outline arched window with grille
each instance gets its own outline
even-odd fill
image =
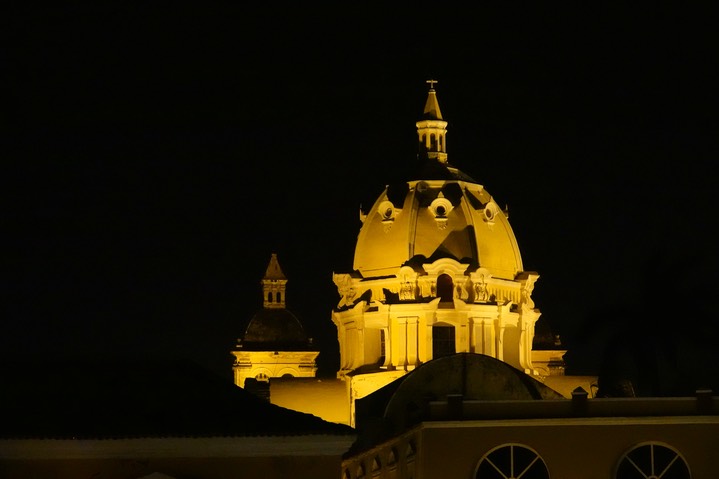
[[[668,444],[650,441],[638,444],[624,454],[618,462],[614,479],[644,479],[648,478],[675,479],[692,479],[688,464],[679,452]]]
[[[475,479],[549,479],[549,471],[544,461],[538,453],[528,446],[516,443],[508,443],[496,447],[485,454],[478,463],[475,474]]]

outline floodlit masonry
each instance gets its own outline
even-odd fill
[[[350,404],[392,382],[424,363],[443,356],[464,352],[483,354],[503,361],[531,376],[551,375],[548,364],[564,353],[537,355],[538,367],[533,364],[534,325],[541,315],[532,298],[532,291],[539,276],[538,272],[524,270],[518,244],[505,211],[481,184],[449,163],[447,151],[447,123],[442,116],[432,79],[422,118],[417,122],[419,171],[413,172],[406,182],[388,185],[367,212],[361,212],[362,223],[355,249],[353,271],[332,276],[341,298],[331,314],[337,328],[340,351],[339,377],[347,381]]]

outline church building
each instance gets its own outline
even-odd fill
[[[563,376],[563,353],[555,341],[542,349],[532,291],[539,274],[523,269],[519,248],[504,211],[482,185],[447,162],[445,127],[432,81],[422,119],[417,124],[422,170],[402,184],[389,184],[362,218],[352,271],[333,275],[341,299],[330,314],[339,334],[340,366],[335,378],[316,378],[317,351],[297,317],[286,308],[287,279],[273,253],[262,281],[263,307],[252,317],[234,352],[234,384],[183,361],[83,361],[67,363],[43,360],[0,364],[0,374],[9,393],[0,396],[0,478],[28,477],[142,479],[258,477],[266,478],[389,479],[542,479],[580,477],[586,479],[700,479],[716,477],[716,440],[719,436],[719,396],[705,387],[686,397],[593,397],[583,377]],[[266,398],[251,393],[249,385],[266,390]]]
[[[263,307],[251,319],[242,338],[238,338],[237,349],[231,353],[236,357],[233,367],[235,384],[241,387],[246,387],[246,379],[252,379],[267,384],[270,378],[306,378],[315,376],[317,369],[316,360],[320,352],[313,347],[312,338],[308,337],[300,321],[286,306],[286,290],[288,281],[279,264],[277,254],[273,253],[271,257],[262,281]]]
[[[539,273],[524,270],[519,247],[505,211],[482,184],[449,163],[447,151],[447,122],[443,119],[433,81],[429,81],[430,86],[422,117],[417,123],[419,171],[404,183],[388,185],[369,210],[360,214],[362,223],[355,249],[353,271],[332,276],[341,298],[332,312],[332,320],[337,327],[340,355],[338,376],[347,382],[350,405],[431,360],[459,353],[475,353],[495,358],[533,377],[552,374],[547,365],[552,361],[560,363],[564,351],[533,353],[535,325],[541,314],[531,297]]]

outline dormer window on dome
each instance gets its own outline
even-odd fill
[[[491,201],[485,205],[484,212],[484,221],[488,223],[489,225],[493,225],[496,216],[500,210],[498,206],[493,202]]]
[[[439,196],[433,200],[430,206],[430,210],[434,215],[437,226],[441,229],[446,228],[446,224],[448,220],[448,214],[452,211],[453,207],[452,203],[440,192]]]
[[[377,210],[378,215],[382,218],[382,223],[386,232],[390,229],[399,211],[390,200],[386,200],[381,202]]]

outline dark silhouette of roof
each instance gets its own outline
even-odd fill
[[[432,360],[419,366],[414,370],[357,401],[356,406],[356,426],[360,437],[353,447],[353,451],[359,450],[398,434],[428,418],[428,406],[431,401],[443,400],[452,395],[461,395],[463,399],[500,401],[513,400],[530,400],[565,399],[562,395],[521,371],[504,362],[489,356],[473,353],[457,353]]]
[[[95,358],[27,363],[5,362],[0,366],[0,425],[0,438],[105,438],[160,437],[273,436],[290,436],[323,434],[338,435],[355,434],[349,426],[328,422],[318,417],[273,405],[193,363],[180,360],[106,360]]]
[[[242,349],[252,351],[266,351],[270,350],[283,351],[312,351],[316,350],[297,317],[290,311],[286,309],[273,309],[265,308],[253,315],[242,340]]]

